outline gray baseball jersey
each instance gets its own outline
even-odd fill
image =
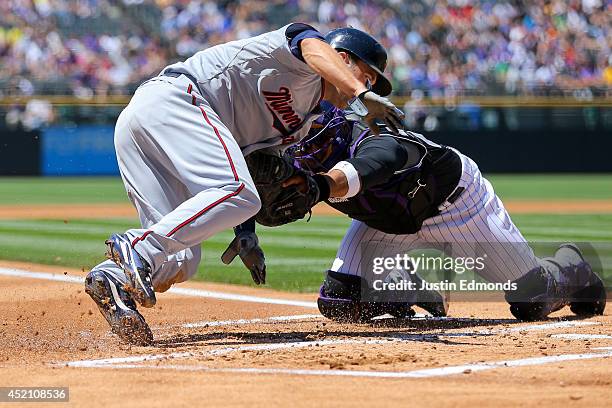
[[[322,78],[291,52],[285,33],[289,25],[251,39],[230,42],[199,52],[187,60],[165,68],[160,75],[141,85],[118,119],[115,129],[115,144],[120,172],[129,196],[138,212],[142,227],[128,230],[125,234],[134,248],[151,266],[155,291],[165,291],[174,283],[183,281],[196,273],[201,255],[200,243],[220,231],[242,223],[256,214],[261,204],[244,158],[249,153],[258,149],[287,145],[304,137],[318,114],[313,113],[324,91]],[[105,262],[95,267],[115,275],[122,283],[125,279],[123,271],[111,262]]]
[[[324,89],[322,78],[305,63],[291,53],[285,33],[289,25],[276,30],[247,39],[230,42],[201,51],[184,61],[169,66],[164,69],[188,73],[197,79],[199,90],[230,131],[245,155],[260,148],[283,144],[290,144],[303,138],[309,130],[310,123],[320,115],[311,113],[320,103]]]

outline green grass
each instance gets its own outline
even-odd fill
[[[105,220],[71,220],[66,223],[60,220],[0,220],[0,259],[15,260],[88,269],[104,259],[104,240],[109,234],[137,226],[137,219],[109,219]],[[302,221],[279,228],[259,228],[258,233],[267,258],[269,287],[291,291],[313,292],[318,288],[324,271],[329,267],[349,223],[349,218],[334,216],[316,216],[308,223]],[[0,204],[128,203],[120,178],[0,178]],[[504,199],[612,199],[612,175],[493,175],[490,179],[499,195]],[[535,241],[612,241],[612,214],[592,215],[585,214],[575,215],[518,214],[512,217],[527,239]],[[203,259],[196,279],[217,282],[252,285],[250,275],[237,258],[231,266],[223,265],[218,258],[233,237],[232,231],[226,231],[205,242],[203,246]]]
[[[547,200],[568,199],[572,200],[587,199],[612,199],[612,174],[555,174],[551,175],[535,174],[528,174],[522,175],[512,174],[510,175],[486,175],[487,179],[491,182],[497,194],[503,199]]]
[[[128,203],[128,199],[120,177],[47,177],[43,178],[37,177],[0,177],[0,205],[35,204],[69,204],[110,203]]]
[[[65,223],[60,220],[0,220],[0,259],[7,259],[88,269],[103,260],[104,248],[103,241],[112,232],[125,230],[136,225],[137,220],[121,219],[104,220],[76,220]],[[268,287],[291,291],[311,292],[317,289],[321,281],[323,271],[329,267],[335,256],[336,250],[349,223],[348,218],[335,216],[317,216],[308,223],[301,221],[283,228],[260,228],[259,233],[262,246],[266,252],[268,269]],[[603,241],[612,242],[612,214],[606,215],[518,215],[513,218],[528,240],[543,241]],[[231,266],[223,265],[218,258],[232,238],[232,233],[228,231],[218,234],[203,244],[203,259],[196,279],[217,282],[251,285],[250,275],[237,258]]]
[[[121,231],[137,226],[137,220],[121,219],[107,220],[72,220],[66,223],[60,220],[0,220],[0,259],[5,259],[54,265],[60,265],[88,270],[104,259],[104,241],[113,231]],[[258,233],[267,258],[269,286],[278,289],[293,291],[311,292],[317,290],[320,284],[323,272],[328,268],[349,222],[348,217],[315,217],[310,223],[300,222],[285,228],[260,228]],[[219,258],[233,237],[231,230],[218,234],[203,244],[203,259],[196,279],[237,284],[251,284],[251,277],[238,258],[229,266],[222,264]]]
[[[119,177],[68,177],[62,178],[0,177],[0,204],[47,204],[108,203],[127,203],[127,197],[122,183]],[[537,200],[560,199],[612,199],[612,174],[595,174],[591,175],[561,174],[545,175],[538,174],[534,175],[487,175],[501,199],[530,199]]]

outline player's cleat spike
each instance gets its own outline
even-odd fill
[[[150,307],[154,306],[156,302],[156,298],[152,282],[151,270],[148,264],[133,248],[129,240],[126,236],[118,234],[114,234],[105,242],[108,247],[107,256],[123,269],[128,281],[132,295],[137,302],[144,307]]]
[[[568,279],[573,290],[570,299],[570,308],[572,312],[579,316],[602,315],[606,305],[606,290],[602,279],[592,270],[591,266],[584,257],[581,250],[574,244],[571,243],[561,244],[554,257],[557,259],[563,258],[573,266],[567,271],[563,271],[573,275]]]
[[[113,333],[117,335],[124,341],[134,345],[144,346],[152,344],[153,339],[153,335],[149,327],[143,317],[137,310],[136,305],[129,293],[124,290],[122,284],[111,275],[100,270],[92,270],[87,276],[85,280],[85,291],[94,301],[110,326]]]

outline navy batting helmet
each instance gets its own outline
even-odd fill
[[[392,90],[391,82],[383,75],[387,62],[387,54],[385,49],[375,38],[364,32],[354,28],[347,27],[336,29],[331,31],[325,36],[325,40],[329,43],[331,47],[337,50],[346,51],[352,54],[370,66],[378,74],[376,82],[372,88],[372,91],[382,96],[386,96],[390,94]]]

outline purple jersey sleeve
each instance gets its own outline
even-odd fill
[[[303,58],[300,45],[301,41],[307,38],[316,38],[320,40],[325,41],[325,39],[323,35],[311,26],[303,23],[294,23],[289,26],[286,31],[286,35],[289,45],[291,51],[294,56],[304,62],[305,62],[304,58]]]

